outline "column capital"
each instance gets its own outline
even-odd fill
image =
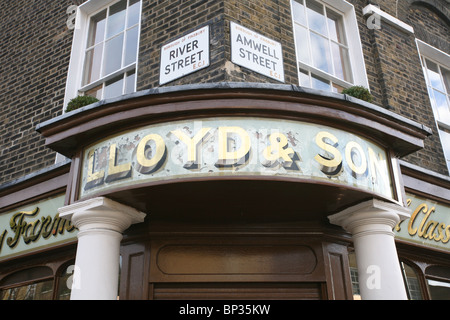
[[[406,293],[401,270],[396,249],[393,228],[400,220],[409,217],[409,210],[398,204],[397,204],[374,199],[358,204],[329,217],[331,223],[339,225],[352,234],[353,243],[355,250],[361,296],[364,299],[406,299]]]
[[[81,232],[90,229],[109,229],[121,233],[125,230],[132,224],[142,222],[144,221],[146,214],[143,213],[131,207],[122,204],[105,197],[98,197],[75,203],[58,209],[59,215],[62,218],[70,220]]]
[[[406,219],[410,217],[410,210],[398,204],[383,201],[376,199],[371,199],[348,208],[340,212],[328,217],[331,223],[341,226],[347,231],[355,235],[359,229],[365,225],[386,225],[392,230],[399,221]]]
[[[145,214],[133,208],[104,197],[98,197],[74,203],[57,210],[61,218],[70,219],[79,230],[78,235],[78,244],[75,265],[74,281],[76,285],[72,287],[71,300],[83,299],[105,299],[112,300],[117,298],[120,254],[120,242],[122,238],[122,232],[132,224],[144,221]]]

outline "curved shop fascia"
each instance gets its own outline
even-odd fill
[[[37,130],[45,136],[47,146],[73,160],[71,189],[67,196],[67,203],[99,196],[108,196],[129,204],[138,205],[140,210],[147,211],[146,199],[139,199],[140,192],[164,184],[223,181],[255,181],[295,184],[326,190],[339,190],[341,203],[331,194],[334,204],[326,213],[330,214],[358,201],[373,197],[404,204],[401,187],[398,183],[398,159],[423,147],[423,140],[429,133],[428,129],[378,107],[347,96],[320,92],[288,85],[224,83],[211,85],[192,85],[153,89],[114,100],[102,101],[56,118],[39,126]],[[133,193],[138,199],[131,200]]]

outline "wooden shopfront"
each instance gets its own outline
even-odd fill
[[[329,216],[360,203],[377,206],[386,202],[403,212],[404,195],[400,180],[398,158],[420,148],[429,131],[425,128],[372,105],[343,99],[341,95],[323,95],[315,91],[293,90],[292,86],[241,84],[214,84],[149,90],[106,105],[98,103],[42,124],[38,129],[46,138],[47,146],[72,159],[66,198],[66,217],[70,220],[77,205],[102,198],[139,211],[145,219],[135,222],[123,232],[120,251],[121,255],[120,299],[264,298],[293,299],[353,299],[348,253],[351,235],[329,220]]]

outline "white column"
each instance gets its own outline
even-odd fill
[[[406,291],[395,244],[393,229],[399,221],[408,218],[410,214],[408,209],[398,205],[373,199],[369,201],[361,203],[329,217],[330,222],[334,224],[339,225],[352,234],[358,271],[359,284],[362,299],[369,300],[400,300],[407,299]]]
[[[78,241],[71,297],[72,300],[110,300],[117,299],[120,251],[120,242],[122,238],[122,232],[132,224],[144,221],[145,214],[132,208],[103,197],[100,197],[69,205],[58,210],[61,218],[70,219],[78,229]]]

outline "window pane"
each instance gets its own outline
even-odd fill
[[[51,300],[53,295],[53,280],[44,281],[32,284],[4,290],[0,291],[0,300]]]
[[[131,93],[135,91],[135,82],[136,78],[135,75],[135,71],[133,71],[128,73],[127,72],[126,83],[125,94],[127,94]]]
[[[433,300],[450,300],[450,283],[441,281],[429,280],[428,281],[428,285],[432,301]]]
[[[126,35],[126,39],[125,54],[124,66],[126,66],[136,61],[137,52],[138,34],[138,28],[137,26],[127,31]]]
[[[328,41],[324,38],[316,34],[311,33],[311,48],[314,68],[315,67],[319,69],[328,73],[332,73],[331,62],[331,58],[328,45]]]
[[[332,83],[332,92],[339,93],[341,93],[344,89],[345,88],[341,86],[334,83]]]
[[[68,266],[63,272],[59,278],[58,288],[57,297],[58,300],[70,300],[71,289],[71,285],[72,285],[69,280],[70,277],[73,276],[73,266]]]
[[[329,91],[331,91],[331,87],[329,81],[327,80],[314,75],[311,75],[312,84],[312,88],[320,90]]]
[[[107,75],[121,68],[122,64],[123,39],[124,37],[123,33],[118,36],[113,38],[106,42],[105,49],[105,54],[104,65],[103,76]]]
[[[88,47],[90,47],[104,40],[104,36],[106,21],[106,10],[105,10],[91,18],[91,22],[88,39]]]
[[[416,273],[412,267],[411,267],[407,264],[401,261],[401,265],[403,273],[406,283],[406,288],[408,292],[408,295],[409,299],[414,300],[422,300],[422,295],[420,286],[418,278]]]
[[[426,60],[426,64],[428,69],[428,72],[427,73],[429,78],[430,84],[433,88],[440,89],[438,90],[443,91],[444,88],[443,88],[441,80],[439,73],[437,64],[434,63],[428,60]]]
[[[450,124],[450,111],[449,106],[447,100],[447,96],[444,94],[436,90],[433,90],[434,100],[434,105],[437,112],[438,119],[443,122]]]
[[[309,50],[308,39],[308,34],[307,29],[298,25],[295,25],[295,31],[297,50],[297,59],[305,63],[310,64]]]
[[[348,256],[349,260],[350,273],[352,286],[353,298],[355,300],[361,300],[359,285],[358,271],[357,268],[356,260],[356,256],[354,252],[349,252]]]
[[[335,43],[331,43],[333,61],[334,65],[334,75],[339,78],[347,81],[350,82],[352,81],[350,73],[348,70],[349,60],[348,54],[348,50],[345,48]]]
[[[103,46],[103,43],[101,43],[86,52],[85,61],[85,67],[84,71],[83,86],[101,78],[100,77]]]
[[[303,86],[309,87],[311,86],[310,81],[310,79],[308,71],[300,69],[300,85]]]
[[[327,21],[330,34],[330,39],[331,39],[342,44],[346,44],[345,37],[345,35],[343,25],[343,21],[342,16],[328,9],[327,10]]]
[[[326,27],[326,23],[323,8],[323,6],[319,3],[315,1],[311,0],[306,0],[307,11],[309,28],[326,36],[327,36]]]
[[[293,16],[295,21],[301,24],[306,26],[305,7],[304,9],[303,1],[301,0],[299,1],[294,1],[292,2],[293,6]]]
[[[97,98],[99,100],[101,100],[102,99],[103,85],[100,85],[96,87],[85,92],[85,95]]]
[[[443,78],[447,94],[450,95],[450,71],[442,67],[441,66],[441,71]]]
[[[122,95],[123,91],[123,75],[119,77],[114,79],[110,81],[106,82],[104,92],[104,99],[106,99]]]
[[[450,169],[450,133],[448,133],[442,130],[440,130],[439,135],[440,133],[441,143],[443,147],[444,151],[444,153],[445,157],[448,168]]]
[[[128,10],[128,17],[127,28],[128,28],[138,23],[139,22],[140,6],[140,1],[138,0],[130,0],[130,2]]]
[[[125,19],[127,0],[123,0],[111,6],[110,9],[107,26],[107,38],[108,38],[119,33],[123,31],[125,26]]]

